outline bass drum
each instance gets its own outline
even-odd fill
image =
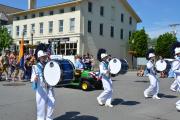
[[[110,60],[109,65],[110,72],[112,77],[114,77],[120,74],[124,74],[127,73],[128,69],[128,64],[126,60],[122,59],[118,60],[120,59],[114,58]]]
[[[119,73],[120,74],[126,74],[127,73],[129,68],[128,63],[125,59],[120,59],[121,63],[121,69]]]
[[[160,72],[165,71],[167,67],[167,62],[164,60],[158,60],[155,65],[156,66],[156,70]]]
[[[74,77],[74,69],[75,69],[73,64],[70,60],[64,59],[60,60],[52,60],[47,63],[44,68],[44,77],[46,82],[51,86],[56,86],[58,84],[66,84],[72,81]]]

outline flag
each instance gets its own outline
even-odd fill
[[[18,63],[21,68],[25,67],[24,66],[24,37],[22,37],[19,48],[20,48],[19,51]]]

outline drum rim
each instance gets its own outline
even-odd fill
[[[158,60],[155,64],[157,71],[161,71],[159,72],[166,70],[167,68],[167,62],[165,60]],[[159,66],[158,63],[162,63],[160,62],[163,61],[164,64],[165,62],[165,67],[163,67],[163,69],[161,69],[162,67],[161,66],[159,70]]]
[[[47,64],[51,62],[54,62],[58,64],[58,62],[54,60],[51,60],[47,62],[43,70],[43,75],[45,80],[47,84],[51,86],[56,86],[53,84],[54,85],[49,84],[49,81],[48,83],[45,77],[45,72],[44,71]],[[61,76],[62,73],[60,73],[60,77],[59,80],[56,85],[58,84],[61,79],[62,74]],[[60,68],[60,72],[61,70],[61,66],[59,66]]]

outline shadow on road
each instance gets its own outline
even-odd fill
[[[112,102],[112,104],[116,106],[117,105],[126,105],[131,106],[135,105],[140,104],[140,102],[134,101],[125,101],[122,99],[116,98],[118,99],[114,99]]]
[[[157,94],[160,96],[158,97],[165,98],[177,98],[177,96],[171,95],[166,95],[162,93]]]
[[[150,81],[146,80],[138,80],[133,82],[144,83],[148,83]]]
[[[73,111],[71,112],[67,112],[63,115],[56,118],[53,120],[98,120],[98,118],[93,116],[85,115],[80,115],[80,112]]]

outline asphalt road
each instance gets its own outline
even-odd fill
[[[135,72],[130,72],[125,75],[113,78],[113,88],[114,86],[113,100],[114,108],[108,108],[104,106],[99,106],[95,98],[100,94],[102,90],[95,90],[87,92],[82,91],[78,89],[68,88],[55,88],[56,105],[54,115],[54,120],[179,120],[180,116],[180,112],[175,109],[175,102],[179,100],[179,93],[171,92],[169,89],[170,85],[173,81],[173,79],[160,79],[160,96],[163,98],[160,100],[154,100],[151,98],[145,99],[143,95],[143,91],[149,86],[149,82],[147,77],[137,77]],[[36,120],[35,94],[35,93],[31,88],[31,83],[27,82],[21,82],[17,84],[20,86],[4,86],[10,83],[2,80],[0,83],[0,120]]]

